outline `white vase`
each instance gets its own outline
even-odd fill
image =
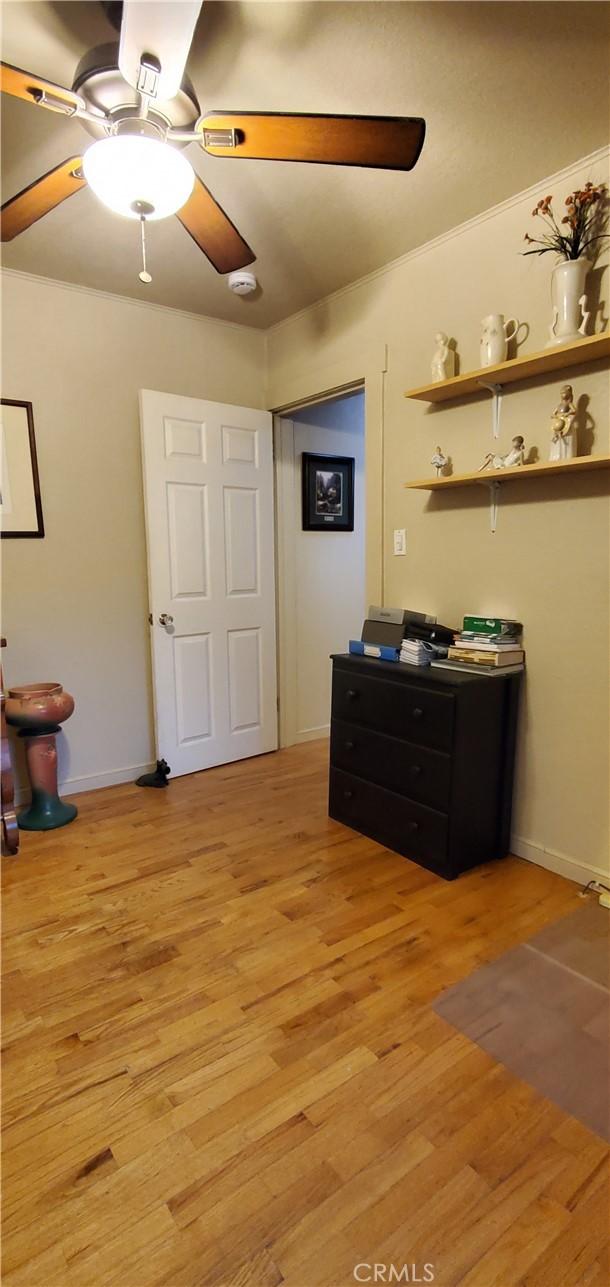
[[[553,270],[551,282],[551,293],[553,308],[553,319],[549,329],[550,338],[546,347],[576,341],[584,336],[590,313],[586,310],[587,298],[584,292],[585,280],[591,265],[586,258],[560,262]]]

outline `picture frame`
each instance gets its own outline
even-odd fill
[[[352,532],[354,528],[354,474],[355,458],[349,457],[304,453],[302,455],[302,530],[307,531],[335,531]]]
[[[36,448],[32,402],[5,398],[0,398],[0,522],[2,538],[43,538],[45,534]]]

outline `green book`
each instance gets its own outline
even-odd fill
[[[521,623],[505,619],[468,615],[463,617],[463,631],[486,635],[501,635],[514,636],[521,633],[523,628]]]

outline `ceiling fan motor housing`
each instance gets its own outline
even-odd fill
[[[84,98],[91,111],[100,113],[99,127],[89,119],[81,122],[95,138],[103,138],[107,133],[102,114],[107,113],[113,123],[120,128],[123,123],[141,119],[141,102],[139,94],[123,79],[118,66],[118,44],[110,44],[97,47],[87,52],[80,62],[74,79],[73,90]],[[200,114],[198,99],[188,76],[184,75],[180,92],[174,99],[167,101],[156,101],[148,107],[148,123],[156,128],[157,134],[164,135],[168,128],[183,130],[192,129]],[[185,147],[187,143],[176,143],[179,148]]]

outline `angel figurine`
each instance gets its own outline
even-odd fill
[[[436,476],[440,477],[444,469],[448,462],[448,458],[442,453],[440,446],[437,445],[436,449],[431,461],[435,468]]]
[[[577,413],[573,401],[573,386],[567,385],[560,390],[560,401],[551,418],[551,430],[552,434],[549,455],[549,461],[572,459],[577,454],[576,433],[576,426],[575,422]]]
[[[436,349],[431,362],[431,372],[433,382],[443,381],[453,377],[455,373],[455,351],[450,347],[448,337],[444,332],[438,332],[435,336]]]
[[[511,468],[521,466],[525,463],[525,457],[524,438],[520,435],[516,435],[512,440],[511,449],[504,456],[492,453],[487,454],[478,472],[488,468],[499,469]]]

